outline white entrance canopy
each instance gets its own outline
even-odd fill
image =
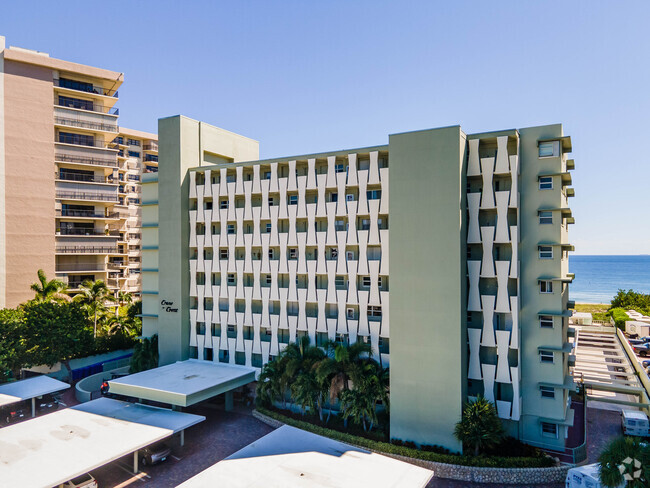
[[[367,451],[327,438],[285,425],[263,437],[183,483],[176,488],[211,488],[217,486],[226,486],[230,488],[245,488],[253,486],[263,486],[267,488],[284,488],[288,486],[313,487],[356,488],[362,486],[372,486],[376,488],[424,488],[433,476],[432,471],[385,456]]]
[[[0,406],[11,404],[70,388],[69,384],[44,375],[8,383],[0,385]]]
[[[172,435],[176,429],[183,425],[195,425],[197,416],[179,412],[167,411],[169,413],[151,412],[148,407],[106,399],[98,399],[77,407],[60,410],[56,412],[0,429],[0,478],[3,486],[19,486],[25,488],[51,488]],[[137,416],[137,412],[143,412],[142,417]],[[109,413],[106,417],[100,412]]]
[[[255,369],[250,367],[209,361],[191,359],[144,371],[109,381],[109,392],[183,407],[191,405],[255,381]]]

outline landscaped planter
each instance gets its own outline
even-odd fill
[[[435,477],[468,482],[497,483],[508,484],[522,484],[526,485],[548,483],[563,483],[571,466],[563,466],[540,468],[501,468],[479,467],[449,464],[430,461],[377,451],[364,446],[349,445],[407,462],[433,471]],[[285,424],[280,421],[267,416],[254,409],[252,416],[272,427],[277,428]]]

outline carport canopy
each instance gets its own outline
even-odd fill
[[[424,488],[432,477],[433,471],[385,456],[358,448],[324,437],[285,425],[261,438],[181,484],[176,488],[210,488],[220,486],[232,488],[245,488],[253,486],[280,487],[294,486],[313,487],[355,488],[361,486],[372,486],[376,488],[391,488],[397,486],[407,488]]]
[[[43,375],[0,385],[0,406],[4,406],[22,401],[31,399],[70,388],[69,384],[44,375]]]
[[[251,367],[202,360],[190,359],[137,373],[109,381],[109,391],[113,393],[183,407],[189,406],[255,381],[255,369]]]
[[[99,399],[78,406],[65,409],[0,429],[0,478],[3,486],[18,486],[34,488],[51,488],[168,437],[178,430],[204,420],[201,416],[107,399]]]

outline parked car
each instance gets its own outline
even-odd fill
[[[645,341],[644,341],[640,339],[633,338],[629,338],[628,341],[630,344],[631,345],[640,345],[645,344]]]
[[[139,451],[140,457],[140,462],[142,466],[156,464],[165,461],[172,451],[170,447],[163,442],[160,442],[144,448]]]
[[[648,356],[649,353],[650,355],[650,344],[644,344],[632,344],[632,349],[633,347],[634,352],[640,356],[644,357]]]
[[[47,394],[36,398],[36,411],[37,415],[39,415],[51,412],[56,411],[59,407],[60,402],[58,398],[51,394]]]
[[[98,488],[97,482],[93,476],[89,473],[82,475],[77,477],[64,483],[59,485],[59,488]]]
[[[19,422],[26,419],[30,418],[31,410],[31,406],[27,409],[25,402],[20,402],[4,406],[0,408],[0,422],[8,424]]]
[[[641,363],[643,368],[647,368],[650,367],[650,360],[643,360]]]
[[[650,336],[645,336],[647,337],[641,337],[639,340],[643,341],[645,343],[650,343]]]

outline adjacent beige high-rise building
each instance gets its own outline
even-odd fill
[[[140,295],[140,222],[139,211],[141,174],[146,171],[157,171],[157,135],[118,128],[118,90],[124,79],[123,73],[101,69],[52,58],[48,54],[14,47],[5,48],[5,38],[0,38],[0,307],[14,307],[33,296],[29,285],[35,281],[37,269],[43,269],[48,277],[63,279],[73,294],[84,280],[104,279],[114,292],[125,291]]]

